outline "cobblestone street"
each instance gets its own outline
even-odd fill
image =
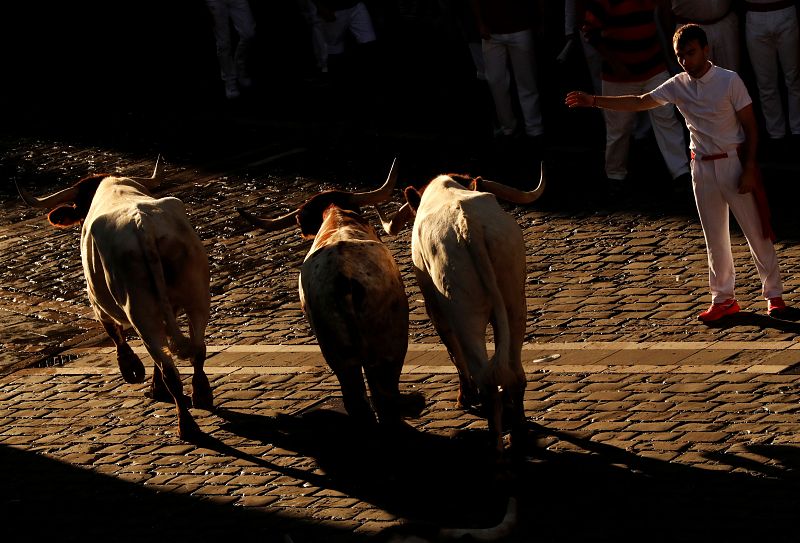
[[[438,527],[484,527],[497,524],[504,514],[508,484],[498,484],[488,461],[485,419],[454,408],[458,379],[429,322],[410,265],[408,230],[387,241],[402,270],[412,310],[412,336],[401,388],[423,392],[428,406],[408,436],[364,435],[348,425],[336,381],[321,356],[296,300],[297,271],[309,245],[294,230],[264,235],[237,221],[234,206],[257,207],[262,213],[282,213],[331,181],[298,175],[305,150],[290,148],[272,149],[274,162],[256,148],[235,167],[170,163],[163,192],[183,199],[208,251],[212,269],[212,317],[207,336],[210,354],[206,364],[215,396],[215,412],[193,411],[209,442],[189,445],[176,437],[174,407],[144,398],[145,386],[126,385],[119,376],[112,348],[88,308],[79,258],[78,231],[52,229],[39,211],[22,207],[12,193],[3,201],[2,254],[3,375],[0,392],[3,504],[13,534],[85,540],[116,532],[115,540],[137,541],[153,535],[177,538],[256,537],[277,542],[383,540],[410,534],[434,536]],[[706,327],[693,318],[707,303],[704,253],[700,229],[692,215],[613,210],[572,211],[549,199],[530,208],[507,206],[523,228],[528,249],[528,332],[524,353],[527,378],[526,409],[533,439],[527,460],[514,468],[513,490],[521,511],[514,541],[609,541],[792,540],[798,505],[798,433],[797,323],[767,319],[743,239],[735,237],[743,313],[720,326]],[[146,173],[153,159],[106,150],[20,140],[8,145],[6,157],[30,157],[40,179],[74,180],[91,170]],[[796,295],[800,250],[786,240],[778,244],[789,300]],[[349,180],[343,184],[360,189],[371,183]],[[180,367],[188,387],[191,367]],[[46,509],[49,522],[35,520]],[[376,169],[374,185],[386,174]]]
[[[800,221],[800,161],[766,153],[760,161],[771,209],[788,317],[769,319],[746,240],[731,222],[740,314],[708,326],[695,318],[710,302],[704,237],[688,188],[671,186],[654,137],[632,142],[629,178],[615,195],[604,182],[603,120],[598,110],[566,111],[564,91],[588,86],[575,67],[554,65],[561,43],[541,43],[545,141],[492,137],[490,91],[477,79],[465,44],[442,31],[445,16],[405,17],[391,8],[422,11],[444,3],[372,2],[384,55],[380,71],[364,79],[320,81],[303,72],[303,51],[288,51],[306,25],[292,3],[264,2],[258,8],[262,59],[253,92],[225,102],[204,5],[158,8],[158,13],[132,5],[97,32],[84,5],[44,9],[34,2],[15,5],[9,24],[41,31],[7,71],[28,76],[0,92],[4,122],[0,129],[0,505],[3,541],[141,542],[150,541],[317,543],[342,542],[422,543],[455,540],[453,529],[484,529],[513,518],[509,542],[796,542],[800,493]],[[447,172],[470,173],[526,189],[535,187],[542,158],[548,187],[542,199],[527,207],[501,203],[523,229],[527,266],[527,320],[523,359],[527,382],[525,405],[530,441],[523,457],[498,465],[493,461],[486,418],[457,408],[458,376],[427,315],[410,257],[411,230],[382,237],[401,269],[410,308],[410,343],[399,388],[425,396],[425,410],[402,432],[356,428],[345,413],[337,379],[325,362],[298,301],[298,270],[311,245],[296,229],[265,233],[241,220],[237,207],[265,217],[285,214],[322,189],[371,190],[383,183],[395,156],[400,174],[393,198],[380,209],[391,213],[402,204],[402,190]],[[153,194],[181,198],[207,252],[211,274],[211,316],[205,336],[214,410],[191,410],[204,436],[191,442],[178,438],[175,407],[146,397],[154,364],[135,335],[128,338],[148,370],[144,384],[126,384],[119,373],[113,344],[89,307],[79,250],[80,228],[59,230],[48,224],[46,210],[25,207],[14,183],[37,195],[49,194],[94,173],[149,176],[159,154],[166,163],[165,181]],[[191,389],[192,367],[178,362],[185,389]],[[363,215],[380,230],[377,211],[367,207]],[[481,541],[476,532],[460,541]]]

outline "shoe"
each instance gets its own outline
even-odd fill
[[[227,99],[234,99],[240,97],[240,92],[236,81],[225,81],[225,95]]]
[[[768,299],[767,307],[767,315],[772,317],[777,316],[784,312],[787,308],[785,303],[780,296]]]
[[[738,303],[735,299],[730,299],[720,303],[712,303],[707,310],[702,312],[698,315],[698,319],[703,322],[711,322],[716,321],[724,317],[738,313],[740,311],[740,307]]]

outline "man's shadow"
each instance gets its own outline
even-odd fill
[[[732,315],[725,317],[713,322],[705,323],[707,327],[726,329],[741,326],[753,326],[765,329],[769,328],[789,333],[800,334],[800,309],[793,307],[788,307],[774,317],[763,314],[750,311],[744,310]]]

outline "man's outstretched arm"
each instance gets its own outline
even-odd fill
[[[655,108],[662,105],[649,95],[651,94],[618,96],[600,96],[588,94],[581,91],[572,91],[566,95],[565,103],[569,108],[580,107],[595,107],[619,111],[643,111]]]

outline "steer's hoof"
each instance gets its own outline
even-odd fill
[[[192,393],[192,405],[194,408],[201,409],[209,411],[213,410],[213,396],[210,391],[200,393]]]
[[[192,442],[197,441],[205,435],[195,421],[190,415],[185,416],[179,416],[179,436],[182,440]]]
[[[118,349],[117,360],[119,369],[123,378],[127,383],[136,384],[144,382],[145,378],[145,367],[139,358],[132,350],[129,345],[125,344]]]
[[[398,402],[398,406],[402,416],[413,418],[418,418],[426,406],[426,400],[424,395],[415,391],[415,393],[401,394]]]

